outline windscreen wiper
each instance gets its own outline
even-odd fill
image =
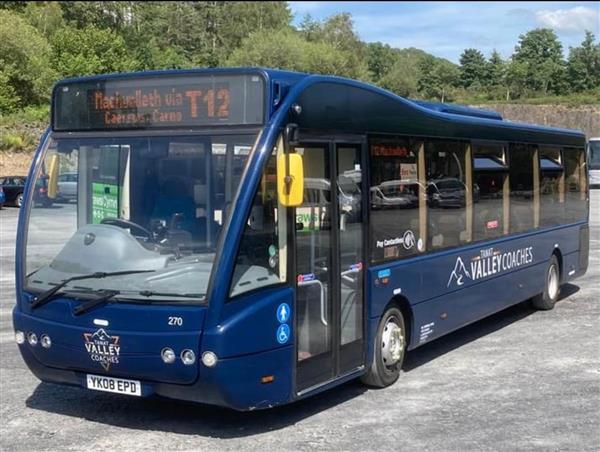
[[[139,295],[146,297],[158,296],[169,297],[192,298],[204,298],[206,294],[200,293],[172,293],[152,291],[147,290],[143,290],[138,292]]]
[[[117,290],[108,290],[106,291],[102,291],[98,297],[90,300],[84,303],[79,305],[73,310],[73,314],[77,316],[87,312],[96,307],[106,303],[112,298],[121,292]]]
[[[107,277],[141,273],[153,272],[156,270],[127,270],[129,271],[109,272],[98,272],[90,274],[76,276],[69,278],[52,288],[42,293],[34,299],[30,306],[31,309],[35,309],[47,303],[66,285],[73,281],[88,279],[102,279]]]

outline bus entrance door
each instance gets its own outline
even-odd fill
[[[297,361],[296,388],[300,394],[355,370],[364,364],[364,333],[363,268],[364,264],[363,235],[363,204],[364,182],[362,176],[362,144],[330,143],[305,143],[296,147],[296,152],[302,154],[304,165],[304,200],[302,205],[296,208],[296,223],[295,242],[296,246],[297,322]]]

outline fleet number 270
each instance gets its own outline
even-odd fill
[[[182,326],[183,322],[183,321],[182,317],[178,317],[170,316],[168,318],[168,325],[173,326]]]

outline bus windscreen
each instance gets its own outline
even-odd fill
[[[55,87],[53,99],[53,131],[75,131],[129,129],[158,129],[201,126],[228,125],[258,125],[264,122],[264,79],[258,75],[211,75],[198,74],[194,75],[148,76],[67,82]]]

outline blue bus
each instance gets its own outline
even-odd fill
[[[581,132],[508,122],[494,112],[451,105],[411,101],[367,84],[342,78],[262,69],[210,69],[119,74],[63,80],[53,88],[50,127],[43,136],[31,168],[19,220],[16,259],[16,304],[13,315],[16,342],[27,365],[39,380],[134,396],[159,396],[247,410],[267,408],[299,400],[358,377],[373,387],[387,387],[398,379],[406,352],[530,297],[538,309],[552,309],[562,285],[585,273],[588,265],[588,190],[585,137]],[[57,182],[63,174],[76,175],[73,202],[44,207],[33,203],[36,182],[44,179],[49,199],[59,196]]]

